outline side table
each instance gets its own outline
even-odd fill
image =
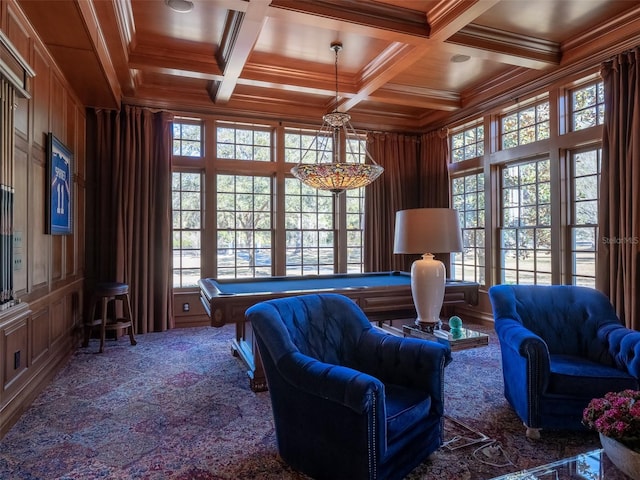
[[[451,351],[454,351],[486,346],[488,345],[489,335],[484,333],[467,328],[462,328],[460,335],[453,336],[448,329],[444,328],[428,332],[422,330],[416,325],[403,325],[402,331],[405,337],[411,337],[434,341],[450,345]]]

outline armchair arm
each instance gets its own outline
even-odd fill
[[[519,362],[514,357],[520,357],[525,361],[527,369],[534,377],[530,379],[538,392],[543,392],[547,388],[550,371],[550,358],[547,344],[537,335],[525,327],[518,320],[503,317],[496,320],[495,327],[503,354],[504,363],[503,368],[510,369],[509,362],[505,359],[513,358],[517,365]]]
[[[279,359],[277,366],[281,374],[291,385],[304,391],[309,394],[329,400],[348,407],[359,414],[372,410],[374,403],[383,401],[384,387],[381,381],[369,375],[347,367],[329,364],[317,360],[298,352],[293,352]]]
[[[609,346],[609,352],[614,359],[617,366],[625,370],[637,379],[640,379],[640,332],[629,329],[620,324],[608,324],[599,329],[598,333],[598,337],[606,340]]]

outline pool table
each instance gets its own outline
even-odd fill
[[[371,321],[380,323],[387,320],[415,317],[415,309],[411,293],[409,273],[395,271],[355,274],[344,274],[236,279],[220,279],[204,278],[199,281],[201,300],[213,326],[218,327],[231,323],[236,325],[236,337],[232,344],[233,354],[240,357],[246,365],[251,387],[254,391],[266,390],[266,381],[251,326],[245,319],[244,315],[247,308],[261,301],[281,297],[324,292],[339,293],[349,297],[359,305]],[[446,280],[444,305],[452,305],[461,303],[474,305],[478,303],[478,284],[473,282]]]

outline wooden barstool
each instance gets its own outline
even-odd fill
[[[116,282],[109,282],[105,283],[100,283],[96,285],[90,309],[90,315],[85,325],[85,335],[83,345],[84,347],[88,346],[90,335],[94,327],[100,326],[100,345],[99,352],[103,353],[106,334],[106,330],[116,330],[128,328],[131,345],[136,345],[137,343],[134,337],[134,321],[132,316],[127,284]],[[116,301],[122,301],[123,316],[118,318]],[[114,302],[112,318],[108,318],[108,306],[109,302]],[[101,306],[100,316],[96,319],[96,310],[99,303]]]

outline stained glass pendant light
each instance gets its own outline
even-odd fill
[[[340,158],[342,150],[341,145],[341,139],[346,139],[346,154],[353,159],[358,158],[351,144],[347,139],[356,137],[356,133],[350,122],[350,114],[337,111],[338,103],[338,54],[342,49],[342,44],[335,42],[330,45],[335,54],[335,82],[336,90],[334,111],[323,116],[323,125],[309,147],[302,156],[301,160],[291,171],[294,176],[310,187],[322,190],[328,190],[337,194],[349,189],[359,188],[368,185],[380,176],[384,169],[374,161],[368,151],[364,148],[365,160],[369,159],[371,163],[348,162]],[[317,145],[316,151],[326,151],[326,145],[331,137],[333,144],[332,162],[302,163],[307,154]]]

